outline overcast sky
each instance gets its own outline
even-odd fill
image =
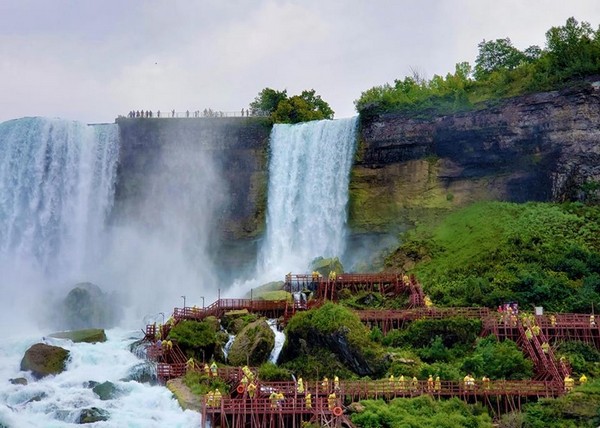
[[[364,90],[410,75],[414,69],[426,77],[453,71],[456,62],[474,62],[480,41],[509,37],[520,50],[534,44],[544,47],[546,30],[553,26],[563,25],[569,16],[588,22],[596,29],[600,23],[600,0],[341,0],[337,1],[319,0],[206,0],[104,0],[100,1],[64,0],[0,0],[0,121],[27,116],[43,116],[94,122],[112,122],[116,116],[134,109],[191,111],[205,109],[236,111],[247,106],[263,88],[287,89],[289,96],[314,88],[334,110],[337,118],[355,115],[353,102]]]

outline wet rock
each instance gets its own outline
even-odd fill
[[[23,377],[18,377],[20,378],[15,378],[9,379],[10,383],[14,385],[26,385],[28,384],[27,379]]]
[[[92,343],[105,342],[107,339],[104,329],[83,329],[85,330],[80,330],[60,332],[54,333],[50,335],[50,337],[64,339],[68,339],[76,343],[84,342],[88,343]]]
[[[254,366],[258,366],[267,361],[274,347],[275,341],[275,335],[264,319],[249,324],[237,335],[229,351],[228,358],[230,364],[238,366],[249,365]]]
[[[117,387],[112,382],[106,381],[107,382],[100,383],[96,385],[92,388],[93,391],[102,401],[114,399],[118,395],[119,391]]]
[[[120,317],[121,307],[116,297],[103,292],[97,285],[88,282],[77,284],[68,294],[62,303],[62,315],[60,327],[69,330],[76,330],[94,328],[108,328],[113,327]]]
[[[94,422],[107,421],[110,416],[109,412],[103,409],[94,407],[87,409],[82,409],[79,417],[77,423],[81,424],[94,423]]]
[[[69,351],[57,346],[47,345],[42,343],[38,343],[31,346],[26,352],[21,362],[20,369],[24,371],[31,371],[32,375],[37,379],[50,375],[55,375],[64,371],[66,362],[69,356]]]

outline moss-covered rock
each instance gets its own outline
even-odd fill
[[[93,408],[85,409],[81,410],[80,415],[78,419],[78,423],[81,424],[96,423],[94,422],[107,421],[110,416],[109,412],[103,409],[95,407],[91,407]]]
[[[261,319],[247,325],[236,337],[232,345],[228,355],[229,363],[236,366],[249,365],[254,366],[258,366],[267,361],[274,347],[275,341],[275,335],[265,320]]]
[[[41,343],[38,343],[31,346],[25,353],[20,365],[20,369],[24,371],[30,371],[36,379],[40,379],[46,376],[59,374],[64,371],[66,362],[69,356],[69,351],[62,348]]]
[[[84,342],[88,343],[92,343],[105,342],[107,339],[104,329],[85,329],[83,330],[69,331],[53,333],[49,336],[51,337],[64,339],[68,339],[76,343]]]
[[[100,383],[96,385],[92,388],[93,392],[102,400],[109,400],[115,398],[118,394],[119,390],[114,383],[107,381],[106,382]]]
[[[298,364],[307,365],[322,364],[322,368],[328,372],[341,372],[348,369],[360,376],[372,376],[382,374],[386,369],[387,360],[382,346],[371,340],[369,333],[356,314],[340,305],[329,303],[317,309],[299,313],[290,320],[286,328],[286,341],[279,357],[279,362],[284,364],[293,366],[301,372],[308,373],[313,371],[313,367],[299,367]],[[315,362],[313,356],[320,355],[321,362]]]
[[[221,319],[221,323],[226,330],[230,333],[235,335],[239,333],[242,329],[250,323],[256,321],[258,317],[256,314],[250,314],[248,310],[245,309],[241,310],[235,310],[226,312]]]

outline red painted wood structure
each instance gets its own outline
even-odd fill
[[[326,278],[313,274],[290,274],[285,277],[284,289],[292,293],[305,291],[314,293],[314,298],[323,301],[328,300],[337,301],[342,291],[347,290],[354,294],[361,291],[381,294],[386,297],[395,297],[403,294],[407,295],[410,307],[417,307],[424,306],[424,294],[414,275],[409,276],[400,274],[368,274],[346,273],[341,274],[334,279]]]

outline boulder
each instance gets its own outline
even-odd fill
[[[75,330],[93,328],[109,328],[114,326],[118,320],[120,313],[120,306],[117,302],[117,299],[103,292],[97,285],[90,283],[78,283],[68,294],[62,303],[62,308],[61,312],[62,316],[59,320],[59,327],[68,330]]]
[[[18,377],[20,378],[15,378],[9,379],[10,383],[14,385],[26,385],[28,384],[27,379],[23,377]]]
[[[229,351],[228,358],[230,364],[236,366],[250,365],[251,366],[259,366],[267,361],[274,347],[275,341],[275,335],[265,320],[261,319],[247,325],[236,337]]]
[[[242,310],[236,310],[225,312],[221,320],[223,327],[230,333],[235,335],[239,333],[243,328],[251,322],[256,321],[257,317],[255,314],[250,314],[248,310],[244,309]]]
[[[107,382],[100,383],[96,385],[92,388],[93,392],[98,396],[100,400],[109,400],[115,398],[118,394],[119,390],[112,382],[106,381]]]
[[[50,337],[64,339],[68,339],[76,343],[82,342],[91,343],[105,342],[107,339],[104,329],[83,329],[85,330],[80,330],[60,332],[50,334]]]
[[[47,345],[43,343],[38,343],[31,346],[26,352],[21,362],[20,369],[24,371],[31,371],[32,375],[37,379],[50,375],[55,375],[64,371],[64,366],[69,356],[69,351],[57,346]]]
[[[100,408],[92,407],[93,408],[85,409],[81,410],[80,415],[77,422],[80,424],[95,423],[93,422],[107,421],[111,415],[105,410]]]
[[[343,273],[343,266],[338,258],[339,257],[330,258],[316,257],[310,264],[309,268],[311,272],[316,271],[320,273],[324,278],[327,278],[330,272],[335,271],[338,275]]]

